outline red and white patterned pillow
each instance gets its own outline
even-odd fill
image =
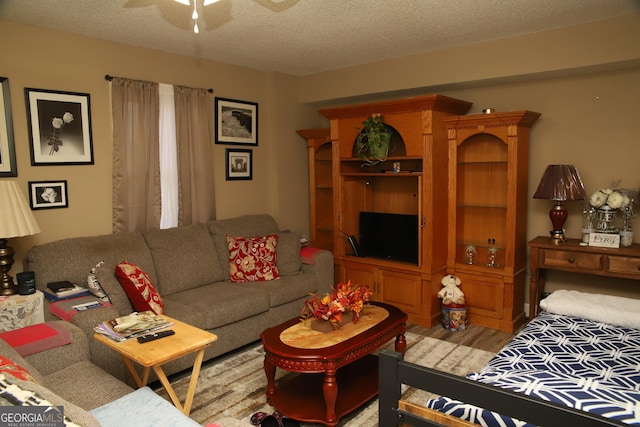
[[[20,365],[5,357],[0,355],[0,373],[7,374],[12,376],[20,380],[27,381],[36,382],[35,378],[30,374],[30,372]]]
[[[280,278],[277,266],[276,250],[278,238],[277,234],[260,237],[238,237],[226,236],[230,256],[229,265],[230,282],[264,281],[268,281]]]
[[[148,274],[138,266],[127,261],[123,261],[115,267],[115,274],[128,297],[135,310],[139,312],[150,310],[157,314],[164,314],[164,304],[161,296],[155,287]]]

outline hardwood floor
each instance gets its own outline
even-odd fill
[[[497,353],[515,334],[512,334],[476,325],[469,325],[466,330],[456,331],[451,331],[444,328],[440,324],[431,328],[427,328],[414,324],[410,324],[407,329],[412,332],[433,338],[447,341],[491,352]]]

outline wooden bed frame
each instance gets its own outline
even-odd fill
[[[403,361],[400,353],[384,350],[379,354],[379,427],[387,427],[409,425],[421,427],[428,426],[468,427],[477,425],[437,411],[401,400],[401,386],[404,384],[464,402],[540,426],[549,427],[559,427],[576,426],[585,427],[608,426],[629,426],[624,423],[549,402],[522,394],[516,393],[433,369],[420,366],[414,363]]]

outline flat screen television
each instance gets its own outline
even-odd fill
[[[417,215],[396,214],[369,212],[359,212],[359,229],[360,249],[364,257],[375,257],[418,264],[418,242],[419,224]]]

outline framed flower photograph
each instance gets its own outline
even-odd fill
[[[252,180],[252,150],[248,149],[226,149],[226,180]]]
[[[28,181],[30,205],[32,210],[59,208],[68,208],[67,187],[67,180],[61,181]]]
[[[0,77],[0,177],[17,177],[17,170],[15,152],[15,146],[12,119],[8,77]]]
[[[25,88],[25,92],[30,140],[31,162],[32,166],[45,165],[77,165],[94,163],[92,144],[90,109],[90,98],[89,94]]]
[[[215,97],[215,104],[216,117],[215,124],[215,144],[239,144],[258,145],[258,103]]]

